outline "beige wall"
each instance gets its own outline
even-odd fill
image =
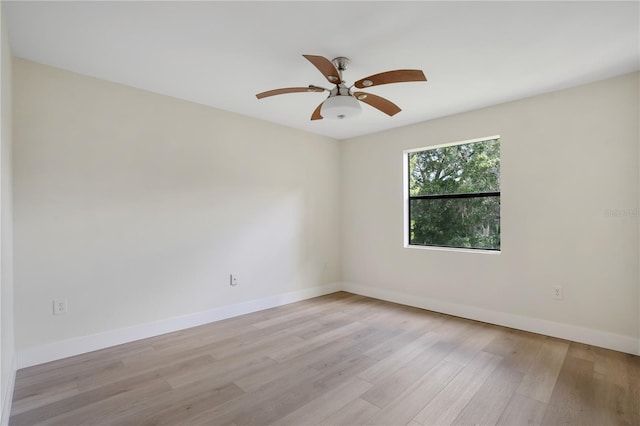
[[[591,330],[625,343],[627,350],[636,351],[639,334],[639,247],[638,230],[639,186],[638,73],[587,85],[345,141],[341,145],[342,177],[342,274],[349,287],[369,294],[398,296],[403,300],[422,300],[430,306],[442,306],[459,313],[506,320],[524,327],[529,319],[541,328],[565,325],[577,334]],[[502,184],[502,251],[500,255],[403,248],[403,150],[477,138],[501,134]],[[551,300],[553,285],[564,285],[564,301]],[[607,210],[621,212],[621,216],[607,216]]]
[[[16,345],[21,349],[145,323],[343,280],[346,288],[384,297],[405,294],[405,301],[426,300],[438,307],[472,317],[479,312],[520,319],[511,325],[526,329],[528,320],[549,324],[549,332],[564,324],[578,341],[582,331],[591,331],[638,344],[640,320],[640,272],[638,268],[640,221],[636,215],[606,216],[606,211],[634,212],[639,208],[638,73],[381,133],[340,142],[186,102],[59,70],[14,58],[14,162]],[[497,134],[502,139],[502,253],[498,255],[403,248],[402,150]],[[69,314],[52,317],[51,301],[57,297],[69,298]],[[564,285],[565,301],[550,299],[555,284]],[[237,289],[227,285],[231,271],[241,276]]]
[[[339,147],[336,141],[211,108],[56,69],[16,58],[14,62],[14,162],[16,347],[20,349],[187,314],[335,282],[339,277]],[[52,299],[68,298],[69,313],[52,317]],[[229,273],[239,274],[239,286],[229,286]]]
[[[9,406],[10,388],[14,375],[14,349],[13,260],[12,216],[12,86],[11,73],[12,61],[7,30],[2,13],[2,7],[0,3],[0,101],[0,228],[0,238],[1,242],[0,253],[0,360],[0,401],[1,407],[0,412],[6,416],[5,408]]]

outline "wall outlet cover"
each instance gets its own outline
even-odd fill
[[[68,310],[68,303],[66,298],[64,299],[54,299],[53,302],[53,314],[56,315],[66,314]]]
[[[552,294],[553,299],[558,300],[562,300],[564,297],[563,287],[561,286],[555,286],[553,289],[553,296]]]

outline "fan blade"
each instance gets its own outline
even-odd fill
[[[317,87],[294,87],[290,88],[284,88],[272,90],[256,94],[256,98],[260,99],[271,96],[290,93],[305,92],[323,92],[325,89]]]
[[[360,89],[379,85],[402,82],[423,81],[427,81],[427,80],[422,70],[394,70],[373,75],[362,79],[354,83],[354,86]]]
[[[310,61],[325,77],[330,83],[335,84],[339,84],[341,81],[340,74],[331,61],[322,56],[308,55],[303,55],[306,59]]]
[[[323,118],[320,113],[321,108],[324,102],[323,100],[323,102],[319,104],[315,110],[313,112],[311,116],[311,120],[319,120],[323,119]]]
[[[368,93],[362,92],[355,92],[354,97],[362,102],[366,103],[375,108],[390,116],[394,115],[401,111],[401,110],[397,105],[386,99],[382,97]]]

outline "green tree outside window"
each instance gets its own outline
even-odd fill
[[[409,177],[409,244],[416,245],[500,250],[500,139],[487,140],[413,152],[407,154]]]

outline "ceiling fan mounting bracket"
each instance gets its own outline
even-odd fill
[[[345,71],[350,61],[348,58],[344,57],[337,57],[332,60],[332,62],[339,72],[340,71]]]

